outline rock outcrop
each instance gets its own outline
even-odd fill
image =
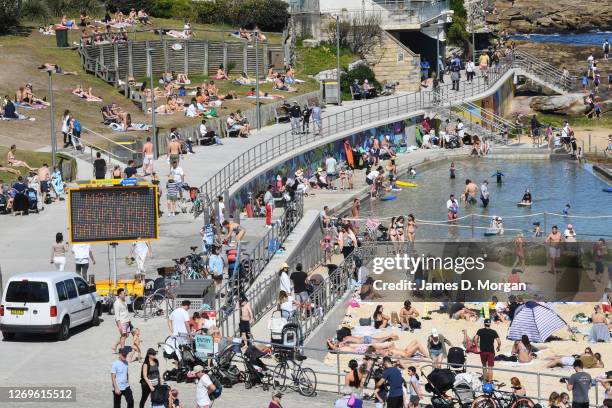
[[[498,14],[487,14],[485,18],[488,25],[497,30],[505,30],[511,34],[518,33],[544,33],[583,32],[597,30],[606,31],[612,29],[612,1],[607,0],[495,0],[495,6]]]
[[[583,99],[584,95],[582,94],[565,94],[567,95],[545,96],[533,97],[530,102],[530,108],[536,111],[544,113],[551,113],[571,116],[575,116],[584,113],[585,107]]]

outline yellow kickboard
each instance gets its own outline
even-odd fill
[[[408,182],[404,181],[398,181],[395,183],[399,186],[404,187],[416,187],[419,186],[415,183]]]

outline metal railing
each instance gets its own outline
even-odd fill
[[[576,83],[576,77],[569,75],[564,75],[563,71],[521,50],[514,50],[513,60],[514,66],[517,68],[523,69],[527,72],[535,76],[545,84],[550,84],[559,88],[565,91],[568,91],[572,89]]]
[[[134,160],[139,167],[142,163],[143,159],[143,153],[126,146],[91,129],[84,127],[81,136],[80,141],[91,146],[96,150],[100,151],[102,154],[114,159],[123,163],[126,163],[130,160]],[[95,139],[95,143],[90,140]],[[86,136],[89,140],[85,140]]]
[[[224,334],[233,335],[238,327],[235,306],[239,295],[245,293],[255,311],[266,309],[267,301],[262,304],[263,289],[275,284],[273,279],[278,279],[277,275],[267,277],[262,281],[256,282],[258,278],[281,245],[287,238],[303,217],[304,203],[302,194],[296,194],[294,201],[288,204],[280,218],[251,249],[243,250],[247,255],[240,255],[238,262],[244,262],[243,267],[249,268],[242,277],[237,269],[236,276],[232,276],[233,270],[229,269],[229,278],[217,293],[217,302],[216,309],[220,311],[219,320],[219,326]],[[278,293],[278,289],[275,294],[275,300]]]
[[[365,354],[343,351],[331,351],[327,349],[303,346],[299,350],[307,356],[313,356],[328,355],[327,361],[331,360],[334,362],[325,364],[329,369],[310,364],[308,358],[302,366],[312,368],[317,378],[317,390],[335,392],[340,395],[345,383],[345,377],[350,370],[342,365],[352,359],[359,360],[363,358]],[[529,371],[522,369],[503,368],[497,366],[490,368],[495,378],[502,376],[519,378],[523,384],[527,384],[528,392],[526,396],[537,403],[546,403],[552,391],[559,391],[560,387],[566,388],[560,381],[563,377],[567,379],[567,375]],[[601,406],[602,398],[606,399],[604,394],[600,394],[599,385],[589,388],[589,399],[594,402],[589,403],[589,408],[596,408]],[[483,373],[482,365],[462,364],[463,368],[470,372]],[[423,365],[425,360],[411,357],[401,357],[402,362],[411,362],[418,367]],[[272,348],[283,347],[268,341],[253,340],[255,343]],[[363,387],[368,394],[373,394],[375,382],[371,381]],[[423,395],[429,399],[434,395],[425,391]],[[448,363],[443,363],[441,367],[446,368]],[[535,385],[535,394],[532,390]],[[476,391],[477,395],[481,391]]]

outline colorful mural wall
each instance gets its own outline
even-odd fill
[[[503,117],[509,110],[511,101],[514,96],[514,82],[513,77],[510,77],[492,94],[480,100],[474,102],[475,107],[470,108],[469,112],[457,111],[457,113],[465,117],[475,123],[482,125],[480,120],[482,113],[481,108]]]
[[[318,167],[323,167],[328,154],[332,155],[337,161],[346,163],[346,156],[345,141],[353,148],[368,150],[375,138],[381,141],[386,138],[389,142],[399,150],[405,149],[407,142],[407,128],[421,122],[424,117],[418,116],[363,131],[321,146],[297,156],[292,157],[281,164],[260,174],[248,182],[235,194],[230,199],[229,208],[232,214],[238,208],[243,208],[248,201],[249,192],[255,196],[259,192],[265,191],[268,184],[275,184],[277,175],[292,177],[298,169],[302,169],[307,178],[313,175]]]

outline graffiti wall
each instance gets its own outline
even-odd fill
[[[513,77],[510,77],[492,94],[478,101],[474,101],[474,107],[469,108],[468,112],[458,111],[456,112],[469,120],[477,124],[482,125],[480,118],[482,117],[482,113],[481,108],[502,117],[509,111],[511,101],[514,96],[514,84]]]
[[[369,149],[375,139],[381,141],[385,139],[400,152],[407,147],[407,128],[421,122],[424,117],[413,117],[407,119],[382,126],[366,130],[318,147],[303,154],[292,157],[281,164],[260,174],[248,182],[235,194],[230,199],[229,208],[232,214],[238,208],[243,208],[248,201],[250,193],[254,197],[260,192],[264,192],[269,184],[274,184],[278,174],[282,177],[292,177],[298,169],[303,170],[305,177],[310,177],[315,173],[318,167],[323,167],[328,154],[330,154],[337,160],[339,164],[347,162],[347,150],[357,149],[363,151]]]

